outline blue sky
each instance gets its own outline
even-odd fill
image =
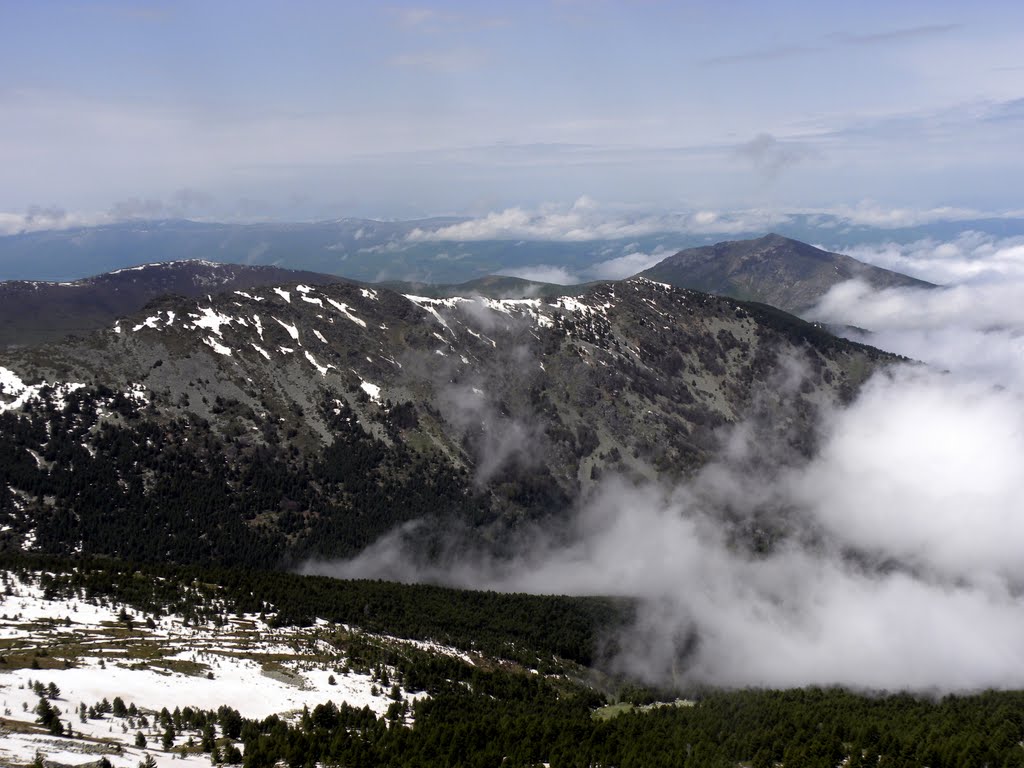
[[[291,219],[476,214],[587,198],[622,208],[677,210],[826,208],[874,201],[881,206],[924,208],[944,206],[1001,211],[1024,208],[1018,194],[1024,146],[1024,10],[1014,3],[882,2],[732,2],[728,4],[602,0],[499,3],[46,2],[0,1],[0,210],[9,216],[60,211],[71,217],[135,215]]]

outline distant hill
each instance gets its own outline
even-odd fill
[[[196,260],[187,260],[137,266],[71,282],[9,281],[0,283],[0,348],[16,345],[28,345],[58,340],[70,334],[80,334],[111,326],[118,317],[133,314],[158,297],[170,294],[191,298],[237,290],[248,290],[276,284],[301,282],[313,285],[325,285],[340,280],[335,276],[273,267],[220,264]]]
[[[846,255],[825,251],[805,243],[775,234],[770,234],[756,239],[731,241],[680,251],[640,274],[644,277],[676,286],[765,303],[793,313],[809,310],[833,285],[856,278],[864,280],[875,288],[898,287],[932,288],[933,284],[892,271],[870,265]]]

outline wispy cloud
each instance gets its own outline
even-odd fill
[[[862,33],[837,32],[825,37],[822,44],[794,44],[728,54],[701,59],[698,64],[704,66],[714,66],[741,63],[750,63],[780,61],[829,52],[836,43],[847,46],[868,46],[909,41],[939,36],[961,29],[964,25],[956,23],[932,24]]]
[[[94,226],[111,223],[112,219],[109,213],[96,213],[68,212],[56,206],[30,206],[25,213],[0,212],[0,236],[21,234],[42,231]]]
[[[590,279],[603,280],[615,280],[627,278],[652,267],[672,254],[672,249],[657,248],[651,253],[632,251],[621,256],[599,262],[590,267],[586,274]]]
[[[845,251],[860,260],[946,285],[934,290],[894,289],[875,291],[857,280],[835,286],[821,301],[811,316],[828,322],[870,329],[866,342],[930,363],[940,368],[979,375],[1024,394],[1024,237],[999,238],[978,232],[966,232],[951,240],[924,239],[909,243],[885,243],[855,247]]]
[[[824,48],[816,46],[791,45],[705,58],[697,63],[703,66],[713,66],[737,63],[778,61],[796,58],[822,52]]]
[[[815,155],[815,151],[805,144],[789,141],[780,141],[770,134],[762,133],[751,140],[737,147],[737,155],[750,162],[758,173],[767,179],[773,180],[786,170],[796,166]]]
[[[391,58],[390,62],[392,66],[409,69],[428,70],[436,73],[457,74],[477,70],[487,62],[487,54],[478,49],[468,48],[459,49],[429,50],[403,53]]]
[[[561,266],[544,264],[540,264],[521,268],[501,270],[498,274],[516,277],[537,282],[561,285],[571,285],[583,282],[578,275]]]
[[[708,210],[680,213],[636,214],[605,207],[584,195],[570,206],[546,205],[533,209],[515,207],[489,213],[484,216],[437,229],[416,229],[407,236],[412,241],[429,241],[538,240],[576,242],[623,239],[668,232],[684,232],[692,234],[746,232],[762,229],[786,220],[786,215],[768,211],[718,212]]]
[[[793,212],[801,212],[831,216],[844,223],[882,229],[894,229],[919,226],[940,222],[953,222],[987,218],[1013,218],[1021,216],[1020,212],[1010,211],[1003,212],[985,211],[978,209],[950,206],[941,206],[929,208],[918,208],[898,206],[886,206],[872,200],[864,200],[854,204],[844,204],[818,209],[809,208]]]
[[[511,22],[504,16],[474,15],[427,7],[390,8],[389,12],[401,27],[415,31],[436,33],[444,31],[453,27],[466,27],[480,29],[492,29],[506,26]]]
[[[840,42],[851,45],[872,45],[881,43],[898,42],[922,38],[938,36],[962,29],[964,25],[957,23],[947,23],[945,24],[931,24],[865,33],[849,33],[845,32],[835,33],[834,37]]]
[[[343,577],[425,579],[474,587],[526,592],[629,595],[641,599],[637,622],[616,640],[618,667],[662,685],[694,682],[725,686],[840,685],[928,692],[1020,687],[1024,682],[1024,566],[1018,553],[1024,525],[1019,509],[1024,489],[1024,277],[1021,242],[968,237],[879,254],[879,259],[934,260],[940,273],[952,263],[986,263],[990,276],[1011,268],[1013,279],[958,285],[950,289],[875,291],[858,282],[835,288],[820,308],[823,318],[873,327],[872,342],[891,349],[916,351],[935,367],[906,365],[875,374],[850,405],[823,413],[813,458],[794,462],[783,447],[745,422],[726,435],[720,456],[691,480],[671,488],[613,478],[602,483],[558,536],[540,531],[515,553],[499,559],[479,552],[423,568],[411,557],[415,535],[391,534],[346,564],[317,564],[310,569]],[[779,532],[768,551],[747,552],[737,530],[765,530],[766,524]],[[784,399],[769,411],[776,422],[788,392],[800,392],[801,368],[791,360],[792,379],[768,383]]]

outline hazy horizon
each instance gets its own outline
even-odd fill
[[[861,4],[842,8],[793,0],[769,6],[540,0],[512,5],[437,1],[424,6],[256,2],[237,9],[198,3],[0,4],[0,62],[8,76],[0,92],[0,158],[7,182],[0,186],[0,217],[96,221],[176,216],[232,220],[317,220],[345,216],[397,219],[453,214],[476,217],[591,198],[611,207],[643,211],[800,210],[876,205],[880,209],[1015,211],[1023,98],[1018,77],[1024,66],[1016,37],[1024,11],[1005,1],[972,8],[954,3]]]

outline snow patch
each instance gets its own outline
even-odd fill
[[[50,384],[46,381],[33,385],[26,385],[16,373],[0,365],[0,392],[15,399],[8,402],[0,401],[0,413],[10,410],[21,409],[27,402],[41,399],[43,389],[52,387],[54,404],[61,409],[66,405],[66,395],[84,387],[84,383],[58,383]]]
[[[212,336],[210,336],[203,339],[204,343],[211,347],[214,351],[221,355],[230,356],[232,355],[232,350],[216,341]]]
[[[307,360],[320,372],[321,376],[326,377],[327,371],[335,367],[331,364],[324,366],[319,364],[312,354],[308,350],[303,352]]]
[[[275,317],[273,319],[281,325],[289,334],[293,340],[300,343],[299,340],[299,333],[297,326],[286,323]]]
[[[363,391],[375,402],[379,403],[381,399],[380,396],[380,387],[369,382],[362,381],[360,386]]]
[[[338,302],[328,297],[327,301],[332,305],[345,317],[364,328],[367,327],[366,322],[351,313],[350,308],[346,304]]]
[[[204,329],[210,330],[217,336],[222,338],[222,326],[235,322],[235,318],[218,312],[211,307],[199,307],[200,314],[194,314],[190,313],[189,317],[192,319],[194,327]]]
[[[145,319],[142,323],[135,325],[132,329],[133,332],[137,332],[144,328],[158,329],[159,315],[154,315]]]

